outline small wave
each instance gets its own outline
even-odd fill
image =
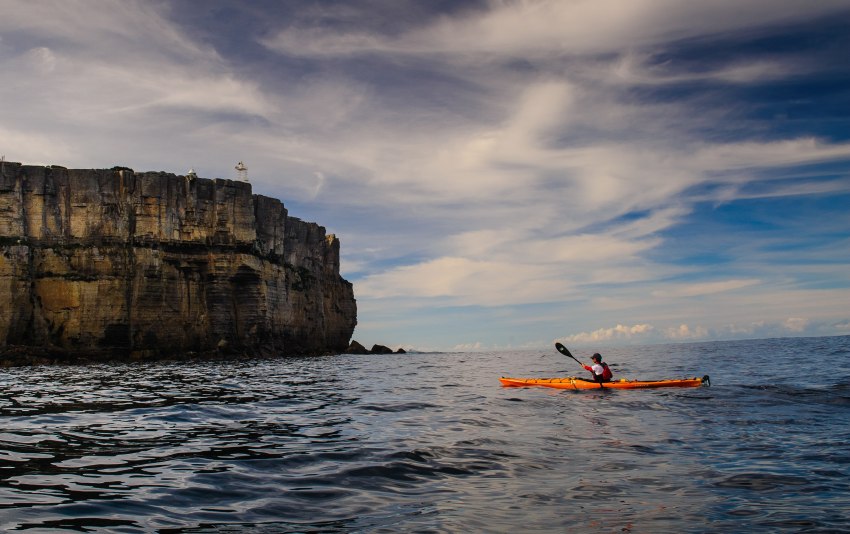
[[[759,385],[755,386],[747,385],[736,386],[739,390],[751,392],[746,396],[747,402],[756,403],[767,406],[787,404],[818,405],[850,405],[850,384],[842,382],[837,384],[827,384],[815,386],[773,385]]]
[[[37,523],[25,523],[20,525],[20,530],[28,530],[34,528],[59,529],[72,531],[87,532],[92,528],[139,527],[137,522],[130,520],[113,519],[98,517],[81,517],[79,518],[65,518],[57,520],[47,520]]]
[[[810,483],[807,479],[795,476],[771,474],[767,473],[742,473],[727,478],[714,484],[716,487],[738,489],[744,489],[756,491],[771,491],[785,489],[789,486],[804,486]]]
[[[571,498],[578,500],[596,501],[614,498],[622,494],[624,490],[616,485],[585,484],[574,487],[573,490],[576,493]]]
[[[436,405],[428,403],[422,403],[410,402],[412,403],[388,404],[377,405],[375,404],[363,405],[359,408],[366,411],[383,412],[394,413],[415,410],[429,410],[437,407]]]

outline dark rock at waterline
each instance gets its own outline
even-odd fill
[[[369,354],[369,351],[363,345],[356,341],[352,340],[349,346],[345,351],[346,354],[358,354],[362,355]]]
[[[394,352],[393,350],[386,346],[378,344],[374,344],[371,349],[366,349],[363,345],[353,339],[345,353],[348,354],[357,354],[361,355],[370,354],[406,354],[405,350],[401,348]]]

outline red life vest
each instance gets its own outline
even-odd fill
[[[603,369],[602,379],[605,381],[609,381],[613,378],[613,374],[609,367],[607,363],[601,362]]]

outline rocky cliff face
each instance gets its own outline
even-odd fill
[[[22,347],[47,350],[54,355],[123,355],[141,357],[194,352],[271,350],[280,353],[314,353],[346,350],[356,322],[356,305],[352,285],[339,275],[339,241],[322,227],[290,216],[279,200],[252,194],[249,183],[217,179],[213,180],[153,172],[137,173],[129,169],[71,170],[60,167],[27,166],[6,162],[0,173],[0,351],[10,354]]]

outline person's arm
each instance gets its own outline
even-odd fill
[[[586,370],[592,372],[593,372],[593,370],[591,366],[589,366],[582,364],[582,367]]]

